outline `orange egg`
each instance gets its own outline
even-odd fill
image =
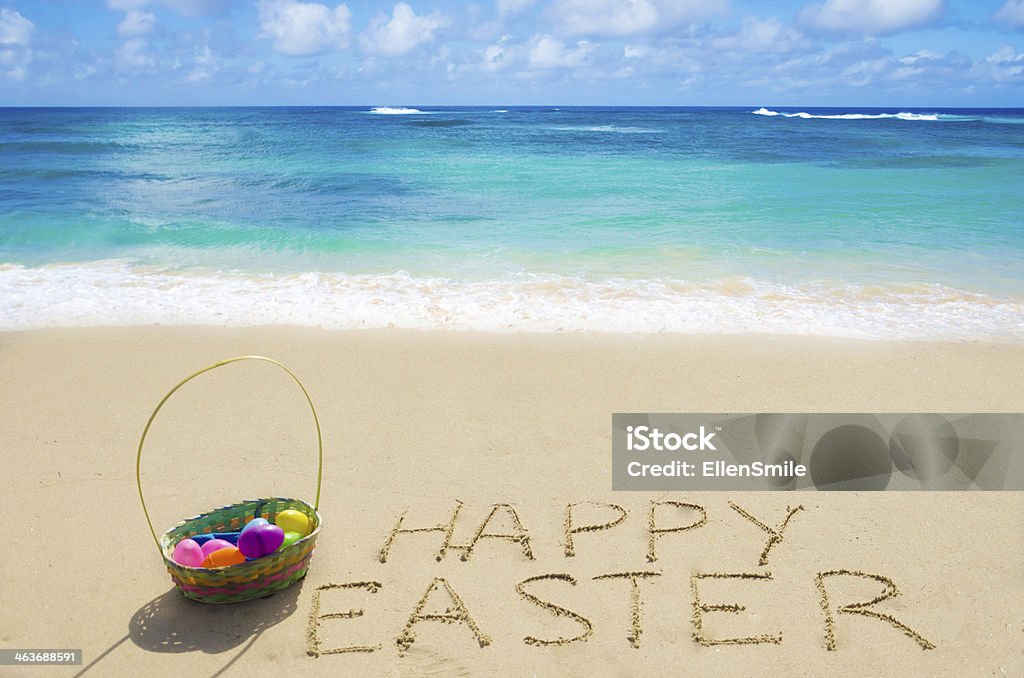
[[[228,547],[210,553],[203,561],[202,567],[207,568],[216,568],[229,566],[244,563],[246,559],[244,555],[235,547]]]

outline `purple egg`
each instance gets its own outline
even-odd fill
[[[284,539],[284,530],[276,525],[264,524],[255,526],[250,529],[243,530],[239,538],[238,545],[239,550],[248,558],[259,558],[275,551],[280,547]]]
[[[215,551],[225,548],[230,548],[236,546],[230,542],[223,539],[212,539],[202,545],[202,550],[204,557],[208,556]]]

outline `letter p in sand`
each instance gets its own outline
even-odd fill
[[[702,506],[688,503],[673,501],[652,501],[649,514],[649,547],[647,555],[648,563],[657,561],[656,550],[656,541],[665,534],[699,528],[707,522],[707,512]],[[681,509],[690,509],[698,514],[694,521],[686,525],[665,528],[657,526],[657,510],[659,506],[671,506]]]

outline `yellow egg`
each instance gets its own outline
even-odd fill
[[[302,536],[308,535],[312,529],[311,520],[302,512],[292,509],[288,509],[277,514],[274,520],[275,524],[280,527],[286,532],[295,532]]]

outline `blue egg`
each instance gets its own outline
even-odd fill
[[[191,538],[201,546],[207,542],[214,539],[222,539],[236,546],[240,533],[241,532],[231,532],[227,533],[214,533],[195,535]]]
[[[258,517],[248,522],[242,530],[239,536],[247,532],[253,528],[260,525],[267,525],[270,523],[266,519]]]

